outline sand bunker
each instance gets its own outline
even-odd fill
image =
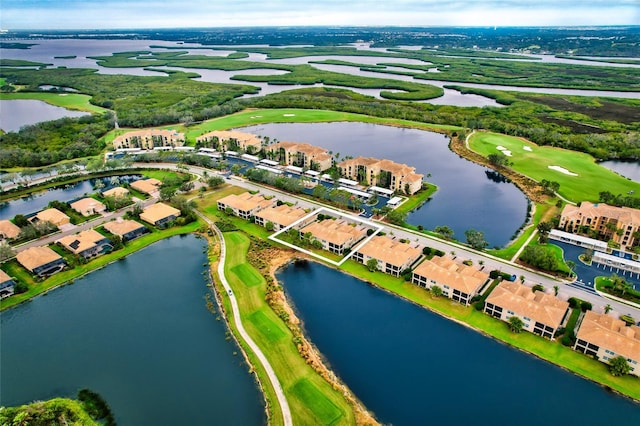
[[[283,114],[284,117],[291,117],[295,116],[295,114]]]
[[[523,150],[531,152],[532,150],[532,148],[528,146],[523,146]]]
[[[508,157],[512,156],[512,155],[511,151],[507,150],[503,150],[502,153],[506,156],[510,156]]]
[[[259,115],[255,115],[257,116],[252,116],[249,118],[253,119],[256,118],[260,118],[263,116]]]
[[[496,149],[502,151],[507,150],[507,148],[500,145],[496,147]]]
[[[578,174],[572,172],[562,167],[553,165],[554,166],[548,166],[548,168],[571,176],[578,176]]]

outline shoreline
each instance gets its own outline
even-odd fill
[[[327,361],[323,354],[312,342],[306,335],[304,328],[296,310],[286,297],[283,287],[276,278],[277,271],[284,267],[299,260],[306,261],[312,260],[310,256],[305,256],[298,253],[283,253],[283,255],[273,259],[269,266],[269,274],[280,289],[276,292],[278,301],[282,308],[289,314],[290,318],[286,323],[287,327],[291,330],[294,335],[302,340],[297,346],[298,352],[312,368],[332,386],[336,390],[340,391],[344,397],[352,407],[355,418],[358,425],[381,425],[375,418],[372,411],[368,410],[365,405],[361,402],[348,386],[332,369],[327,366]]]
[[[488,338],[490,338],[499,343],[534,357],[552,365],[556,366],[571,374],[575,375],[591,382],[606,390],[614,393],[631,401],[636,404],[640,405],[640,399],[624,393],[594,379],[571,369],[567,366],[549,360],[540,355],[501,339],[480,328],[474,326],[464,321],[451,316],[432,307],[410,299],[392,291],[372,281],[363,278],[346,270],[338,268],[333,268],[340,272],[356,278],[364,283],[375,287],[380,290],[427,310],[444,318],[479,333]],[[293,256],[289,261],[280,266],[283,267],[299,258],[304,258],[300,256]],[[304,260],[311,261],[328,267],[332,267],[314,259],[309,258]],[[470,305],[468,308],[473,309]],[[548,343],[553,344],[550,340]]]

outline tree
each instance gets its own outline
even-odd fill
[[[432,296],[436,298],[440,297],[443,293],[443,292],[442,288],[436,285],[432,285],[430,289]]]
[[[610,373],[614,376],[622,376],[627,374],[631,371],[631,367],[625,358],[621,356],[616,356],[609,361],[609,367]]]
[[[218,176],[211,176],[207,181],[207,185],[208,185],[210,189],[214,189],[224,184],[224,180],[222,177]]]
[[[554,295],[557,296],[558,296],[559,288],[558,284],[553,286],[554,290]]]
[[[454,234],[454,231],[448,226],[442,225],[444,226],[436,226],[433,231],[439,234],[444,238],[449,240],[453,238]]]
[[[13,250],[7,241],[0,241],[0,260],[4,260],[13,257],[14,253]]]
[[[488,159],[489,163],[498,168],[507,167],[508,167],[512,164],[504,154],[502,154],[493,153],[488,155],[487,159]]]
[[[559,191],[560,185],[559,183],[555,181],[551,181],[544,179],[539,182],[543,189],[543,192],[548,195],[553,195]]]
[[[170,200],[174,196],[176,191],[174,188],[170,187],[162,187],[160,190],[160,196],[161,200],[165,201]]]
[[[376,259],[372,258],[366,262],[366,265],[369,271],[372,272],[376,271],[378,268],[378,262]]]
[[[390,223],[398,225],[402,225],[404,222],[406,218],[407,214],[396,210],[392,210],[386,215],[387,219]]]
[[[470,229],[465,231],[465,235],[467,242],[473,249],[478,250],[482,250],[490,244],[485,240],[484,233],[481,231]]]
[[[508,321],[509,328],[512,332],[516,333],[520,333],[523,329],[524,325],[524,323],[519,317],[515,316],[511,316]]]
[[[604,311],[606,315],[607,314],[613,309],[610,304],[608,304],[604,307]]]
[[[548,236],[550,232],[553,228],[552,224],[549,222],[540,222],[537,227],[540,236],[539,237],[539,242],[545,244],[548,240]]]
[[[533,292],[538,291],[544,292],[544,288],[541,284],[537,284],[533,286],[532,289]]]
[[[268,231],[273,231],[274,227],[274,223],[270,221],[267,221],[266,225],[265,223],[265,229]]]

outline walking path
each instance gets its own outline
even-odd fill
[[[264,354],[246,331],[241,321],[239,306],[225,275],[224,270],[226,251],[226,245],[222,233],[213,222],[200,212],[196,210],[196,212],[216,233],[220,241],[221,252],[217,271],[223,286],[228,295],[232,308],[233,319],[237,329],[242,338],[252,350],[264,368],[271,383],[275,391],[282,413],[285,426],[293,426],[292,418],[290,409],[283,390],[275,372]]]

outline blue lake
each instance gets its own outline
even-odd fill
[[[464,232],[471,228],[483,231],[490,246],[504,246],[526,219],[527,198],[514,184],[491,179],[487,174],[488,169],[460,157],[448,148],[448,138],[441,134],[425,131],[362,123],[336,122],[332,123],[303,123],[267,124],[245,127],[240,130],[282,141],[297,141],[319,146],[344,156],[367,156],[388,159],[415,167],[417,172],[425,175],[425,181],[438,185],[439,189],[432,199],[409,215],[407,221],[415,225],[423,225],[427,230],[445,224],[453,229],[457,239],[465,241]]]
[[[90,179],[41,192],[38,192],[25,197],[0,203],[0,219],[11,219],[18,214],[27,215],[35,213],[45,208],[52,201],[56,201],[67,202],[78,199],[86,194],[94,193],[98,191],[94,186],[99,179],[104,185],[101,190],[106,190],[125,182],[133,181],[140,178],[140,175],[129,175],[125,176],[117,176],[117,180],[110,178],[111,177]]]
[[[205,242],[190,235],[163,240],[68,285],[5,312],[0,317],[1,334],[0,405],[10,406],[61,396],[73,397],[80,388],[89,388],[101,394],[110,405],[119,425],[175,425],[186,424],[265,425],[264,399],[237,346],[226,338],[226,326],[208,311],[204,296],[210,292],[201,273],[206,269]]]
[[[397,425],[507,425],[581,424],[586,425],[618,424],[633,425],[640,423],[640,405],[608,392],[604,388],[566,372],[560,368],[507,346],[338,271],[316,263],[294,263],[279,271],[278,277],[303,322],[307,335],[325,357],[331,367],[381,423]]]

